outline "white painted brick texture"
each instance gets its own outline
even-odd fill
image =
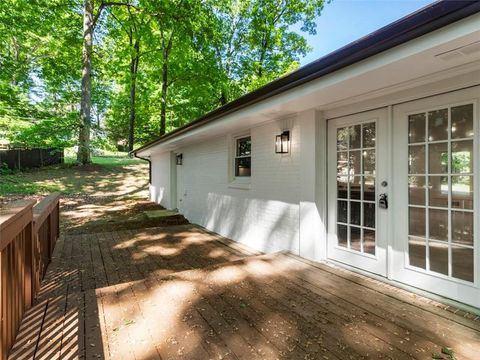
[[[176,150],[183,153],[183,165],[177,167],[178,178],[177,189],[177,202],[179,210],[190,221],[201,225],[224,236],[265,252],[288,250],[298,254],[299,248],[299,156],[298,130],[294,121],[290,121],[291,141],[291,150],[289,154],[276,154],[274,147],[275,138],[283,129],[280,123],[270,123],[250,129],[252,141],[252,173],[250,189],[238,189],[229,187],[231,170],[233,166],[229,153],[233,140],[227,135]],[[167,181],[167,176],[160,176],[157,170],[159,166],[155,165],[153,182],[158,190],[164,187],[159,183]],[[159,161],[167,161],[165,157]],[[162,167],[166,171],[166,165]]]
[[[150,200],[158,203],[167,208],[171,208],[170,183],[171,170],[170,159],[170,153],[161,153],[163,154],[153,155],[151,161],[152,182],[149,188]]]

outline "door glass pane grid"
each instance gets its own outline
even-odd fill
[[[337,229],[338,245],[359,252],[374,255],[376,240],[376,213],[375,190],[376,154],[376,121],[339,128],[337,130]]]
[[[410,265],[447,276],[471,282],[474,282],[473,263],[474,245],[473,186],[474,182],[473,165],[474,161],[473,130],[473,104],[469,104],[458,107],[452,107],[439,110],[416,114],[409,116],[409,209],[409,235],[408,246]],[[416,150],[424,146],[424,157]],[[424,213],[423,217],[417,215]]]

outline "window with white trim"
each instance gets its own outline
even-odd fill
[[[236,177],[251,177],[251,137],[249,136],[239,138],[235,139],[235,154],[234,165],[235,169],[234,172]]]

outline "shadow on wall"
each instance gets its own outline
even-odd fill
[[[149,185],[149,188],[150,200],[159,204],[162,204],[162,201],[164,197],[165,188],[163,187],[156,186],[152,185]]]
[[[213,193],[208,193],[206,201],[206,207],[198,218],[194,213],[190,221],[196,222],[210,230],[263,252],[272,252],[284,250],[288,250],[298,255],[299,247],[299,205],[287,203],[280,201],[256,199],[246,199],[232,196]],[[186,210],[187,218],[190,214]]]

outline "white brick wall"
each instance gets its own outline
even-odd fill
[[[151,157],[151,162],[152,182],[150,185],[149,194],[150,192],[150,200],[159,203],[163,206],[167,208],[171,208],[171,167],[170,160],[171,156],[169,152],[165,153],[157,154]]]
[[[199,224],[222,235],[266,252],[289,250],[295,253],[299,253],[299,198],[300,194],[299,183],[299,126],[295,120],[269,123],[249,130],[252,140],[252,173],[250,190],[229,187],[233,167],[230,154],[233,141],[230,134],[175,150],[183,154],[183,166],[177,166],[178,177],[177,206],[190,222]],[[152,158],[152,186],[156,194],[152,199],[161,199],[160,203],[174,207],[164,190],[168,186],[170,177],[168,161],[170,155],[165,154],[160,157]],[[291,150],[289,154],[276,154],[274,150],[275,135],[287,128],[291,131]]]

